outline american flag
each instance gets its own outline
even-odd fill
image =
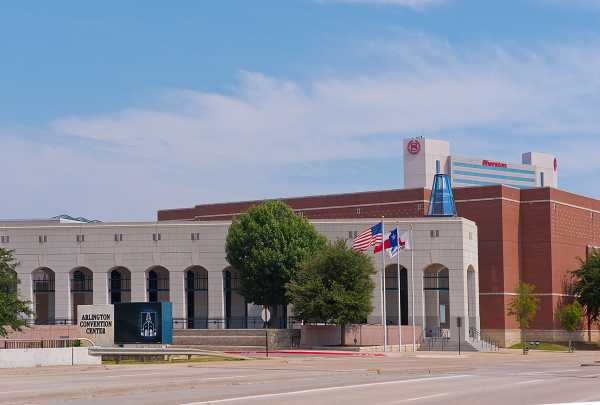
[[[358,234],[354,240],[352,245],[352,249],[358,251],[364,251],[368,249],[372,246],[380,245],[383,239],[382,230],[382,223],[379,223],[365,230]]]

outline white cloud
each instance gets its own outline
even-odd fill
[[[426,36],[410,36],[402,39],[371,42],[360,51],[381,63],[375,73],[347,75],[341,72],[302,83],[251,72],[242,72],[237,86],[229,95],[191,90],[171,90],[152,108],[136,106],[109,114],[64,117],[49,124],[48,132],[91,143],[85,151],[78,147],[49,145],[20,141],[18,135],[0,134],[0,150],[13,150],[5,164],[20,168],[11,179],[18,196],[15,203],[1,202],[0,212],[33,212],[42,200],[49,215],[63,213],[105,218],[150,218],[156,208],[192,205],[196,202],[333,191],[354,190],[352,176],[329,179],[324,171],[305,188],[275,182],[274,177],[296,164],[347,159],[381,159],[398,157],[402,136],[421,134],[433,137],[457,134],[475,139],[464,143],[461,154],[487,153],[493,148],[514,152],[514,161],[524,142],[531,142],[534,151],[550,144],[553,152],[567,154],[560,167],[567,173],[584,167],[589,171],[600,171],[600,162],[591,151],[600,150],[600,118],[596,107],[600,102],[600,43],[568,44],[519,49],[490,46],[462,49]]]
[[[563,46],[511,51],[490,47],[465,52],[428,38],[412,38],[406,41],[389,41],[372,43],[369,51],[385,55],[386,65],[377,74],[324,77],[306,84],[266,76],[258,73],[242,72],[237,89],[229,95],[187,90],[172,90],[165,97],[169,100],[159,109],[133,108],[107,115],[64,118],[51,124],[54,131],[71,135],[109,142],[118,150],[147,159],[176,160],[197,168],[217,167],[231,160],[259,164],[352,158],[362,158],[378,148],[364,139],[382,133],[405,135],[422,132],[432,134],[474,128],[499,127],[516,134],[534,134],[558,135],[571,132],[598,134],[600,120],[595,107],[600,100],[600,60],[596,47]]]
[[[360,4],[378,6],[398,6],[421,10],[427,7],[438,5],[445,3],[448,0],[316,0],[317,2],[322,3],[337,3],[356,4]]]

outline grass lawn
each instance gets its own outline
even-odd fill
[[[541,342],[538,344],[534,344],[530,343],[527,345],[530,350],[539,350],[559,352],[568,352],[568,346],[560,344],[552,343]],[[511,349],[522,349],[523,347],[521,343],[519,343],[512,346],[511,345]]]
[[[163,364],[186,363],[199,363],[219,361],[244,361],[240,358],[225,357],[215,356],[207,356],[199,355],[197,356],[193,356],[189,359],[185,356],[173,356],[171,361],[163,359],[152,358],[152,359],[149,358],[144,361],[138,358],[134,359],[123,359],[118,363],[113,359],[107,359],[102,361],[102,365],[129,364]]]

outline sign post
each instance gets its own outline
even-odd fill
[[[269,357],[268,344],[268,330],[267,325],[269,321],[271,316],[270,312],[267,307],[268,306],[264,306],[261,312],[261,319],[263,320],[263,324],[265,331],[265,350],[267,359]]]

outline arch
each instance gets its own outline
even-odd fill
[[[475,268],[470,264],[467,269],[467,286],[468,308],[469,326],[476,329],[478,328],[477,317],[477,282]]]
[[[55,272],[51,269],[47,267],[41,267],[32,272],[33,301],[35,317],[35,323],[40,325],[55,324]]]
[[[187,328],[192,329],[208,329],[208,271],[204,268],[198,265],[189,267],[185,271],[186,312],[187,322]]]
[[[247,328],[247,304],[245,299],[240,293],[240,275],[238,271],[232,267],[228,267],[223,270],[223,277],[225,320],[225,327],[228,329],[236,329]]]
[[[93,304],[93,273],[88,267],[76,267],[70,271],[70,283],[71,305],[71,315],[73,320],[78,320],[77,309],[78,305],[89,305]]]
[[[426,336],[444,336],[450,328],[450,313],[449,290],[449,273],[448,268],[441,264],[437,263],[427,266],[423,271],[423,289],[424,301],[425,323]]]
[[[399,319],[402,325],[408,325],[408,286],[407,269],[400,265],[400,277],[398,277],[398,268],[397,264],[386,266],[385,276],[386,298],[386,321],[388,325],[398,325]],[[400,308],[401,314],[400,320],[398,315],[398,299],[400,296]],[[397,294],[399,290],[401,294]]]
[[[154,302],[169,301],[170,297],[170,293],[169,270],[162,266],[153,266],[146,271],[146,284],[147,298],[148,302]]]
[[[109,270],[108,275],[108,285],[110,301],[111,304],[126,302],[131,302],[131,274],[130,270],[122,266],[118,266]]]

